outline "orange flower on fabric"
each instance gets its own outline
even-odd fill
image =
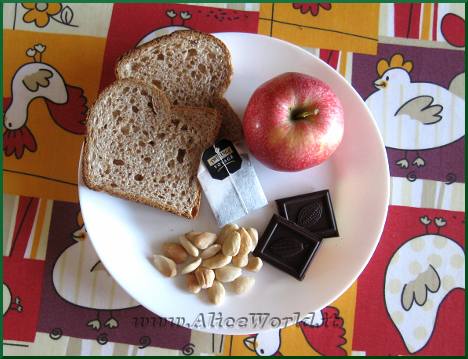
[[[41,27],[45,27],[49,23],[50,17],[55,15],[59,13],[62,9],[62,5],[59,3],[22,3],[22,7],[30,10],[24,15],[23,20],[27,23],[35,22],[36,26]]]

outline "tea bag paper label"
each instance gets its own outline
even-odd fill
[[[212,177],[218,180],[222,180],[234,173],[241,168],[242,159],[231,141],[223,139],[215,143],[215,145],[210,147],[205,150],[202,156],[202,160]]]
[[[255,210],[260,208],[268,204],[267,200],[251,162],[247,153],[236,147],[228,140],[221,140],[206,150],[202,156],[198,172],[198,178],[219,226],[221,227],[247,215]]]

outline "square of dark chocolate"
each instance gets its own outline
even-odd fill
[[[253,253],[264,261],[292,276],[302,282],[314,256],[322,243],[322,238],[313,233],[278,215],[274,214],[259,242]]]
[[[285,218],[294,222],[300,226],[314,233],[323,238],[334,237],[338,237],[339,234],[334,214],[331,200],[329,190],[323,190],[315,192],[276,200],[278,208],[279,214]]]

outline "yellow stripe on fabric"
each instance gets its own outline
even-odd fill
[[[18,210],[19,202],[19,196],[14,196],[13,204],[13,208],[11,212],[11,216],[10,218],[6,218],[4,217],[4,222],[8,222],[11,223],[9,229],[7,238],[4,237],[3,240],[4,252],[4,256],[9,256],[11,250],[13,239],[15,228],[16,218]],[[4,216],[5,216],[6,213],[4,211]],[[5,207],[5,203],[4,201],[4,205]],[[5,198],[5,193],[4,196]]]
[[[45,260],[46,256],[47,247],[50,228],[52,212],[53,204],[53,200],[47,200],[46,207],[45,216],[44,220],[38,248],[36,256],[36,259],[41,260]]]
[[[421,40],[429,40],[430,38],[431,17],[432,8],[432,4],[428,3],[424,3],[423,6],[422,22],[421,35]]]
[[[36,220],[36,229],[34,235],[32,246],[31,250],[30,259],[36,259],[40,241],[46,213],[47,205],[47,200],[41,199],[39,205],[39,207]]]
[[[341,57],[339,67],[339,72],[345,79],[346,77],[346,72],[347,54],[349,54],[345,51],[342,51],[341,53]]]

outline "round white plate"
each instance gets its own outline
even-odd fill
[[[340,237],[325,239],[302,283],[266,263],[258,273],[244,272],[255,277],[256,283],[250,291],[241,296],[235,295],[228,284],[224,304],[216,306],[208,302],[206,290],[194,295],[185,290],[186,277],[179,275],[173,278],[165,278],[153,267],[153,254],[161,254],[161,245],[165,242],[178,242],[178,236],[192,230],[218,232],[219,228],[206,199],[203,195],[198,219],[190,220],[150,207],[89,190],[84,184],[79,170],[79,192],[81,208],[86,228],[98,255],[109,272],[124,289],[141,304],[159,316],[191,328],[207,332],[223,334],[249,334],[293,324],[287,317],[295,321],[324,308],[346,291],[358,277],[369,261],[379,241],[386,218],[389,200],[389,170],[385,148],[374,119],[359,95],[341,75],[319,59],[301,48],[280,40],[260,35],[243,33],[217,33],[218,37],[225,43],[231,52],[235,75],[225,96],[241,118],[250,96],[260,84],[281,73],[293,71],[309,74],[326,82],[341,100],[345,115],[345,131],[341,145],[329,159],[317,167],[297,173],[284,173],[270,170],[251,157],[255,169],[269,204],[236,222],[241,226],[257,228],[261,236],[273,214],[277,212],[275,199],[329,189]],[[261,317],[261,324],[255,321]]]

